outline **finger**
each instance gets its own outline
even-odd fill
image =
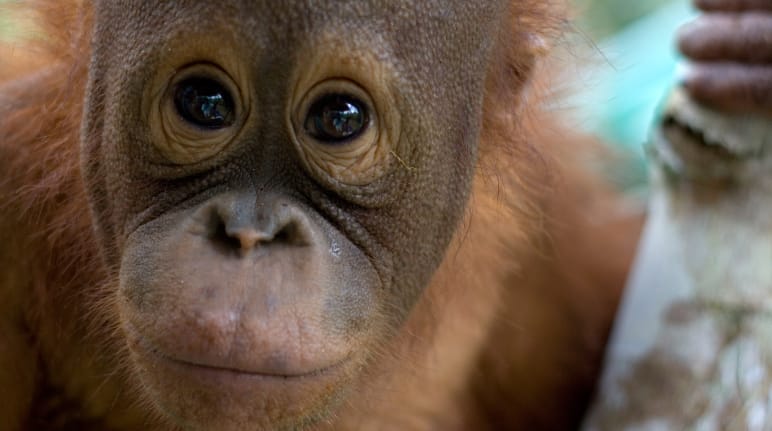
[[[719,110],[734,112],[757,113],[772,116],[772,66],[752,66],[729,63],[700,63],[691,65],[683,81],[684,86],[694,99]]]
[[[757,63],[767,63],[772,62],[772,14],[762,13],[724,14],[711,13],[703,16],[685,26],[679,31],[678,40],[678,47],[683,54],[691,59],[699,61],[733,61]]]
[[[706,11],[738,11],[761,10],[772,10],[772,0],[694,0],[695,5],[700,9]]]

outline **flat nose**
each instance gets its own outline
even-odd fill
[[[308,215],[304,213],[301,207],[285,198],[269,198],[258,199],[247,194],[236,194],[217,201],[213,205],[211,225],[215,227],[212,232],[212,240],[230,250],[244,254],[260,247],[264,247],[280,245],[291,246],[303,246],[311,244],[313,235]]]

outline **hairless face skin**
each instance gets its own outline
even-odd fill
[[[346,384],[368,360],[376,345],[400,324],[439,263],[464,208],[474,166],[484,84],[491,47],[506,2],[318,1],[186,1],[177,2],[97,1],[82,150],[89,193],[101,244],[120,281],[120,318],[141,381],[163,411],[196,429],[242,429],[246,426],[297,424],[314,419],[345,395]]]

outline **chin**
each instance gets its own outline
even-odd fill
[[[359,366],[352,357],[327,367],[294,375],[270,374],[196,364],[169,357],[135,339],[130,346],[132,364],[138,375],[145,393],[163,416],[184,430],[241,431],[248,430],[305,429],[330,417],[345,397]]]

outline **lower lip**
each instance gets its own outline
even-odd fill
[[[164,355],[156,351],[146,350],[148,356],[152,357],[155,361],[177,369],[183,372],[196,374],[206,379],[211,378],[228,380],[233,379],[241,381],[243,380],[274,381],[280,382],[303,381],[322,379],[335,374],[342,368],[347,361],[347,358],[333,365],[317,369],[312,371],[299,374],[275,374],[226,368],[197,364],[175,359]]]
[[[342,399],[352,375],[351,371],[354,361],[349,357],[333,365],[301,374],[285,375],[208,366],[188,362],[169,357],[148,345],[134,333],[129,349],[144,385],[163,412],[181,420],[195,422],[203,418],[218,418],[226,422],[244,420],[251,421],[269,410],[290,423],[300,423],[310,418],[321,417]],[[240,429],[208,423],[201,429]],[[265,406],[273,406],[264,412]],[[201,411],[209,413],[198,415]]]
[[[208,382],[229,386],[247,386],[255,384],[268,384],[272,383],[285,385],[290,383],[307,384],[331,380],[343,370],[349,362],[349,356],[336,363],[306,372],[291,374],[280,374],[268,372],[235,369],[195,363],[174,358],[166,355],[151,345],[133,328],[129,328],[129,336],[134,339],[134,343],[130,343],[130,349],[152,368],[162,367],[167,368],[171,371],[187,375],[202,380],[202,383]]]

